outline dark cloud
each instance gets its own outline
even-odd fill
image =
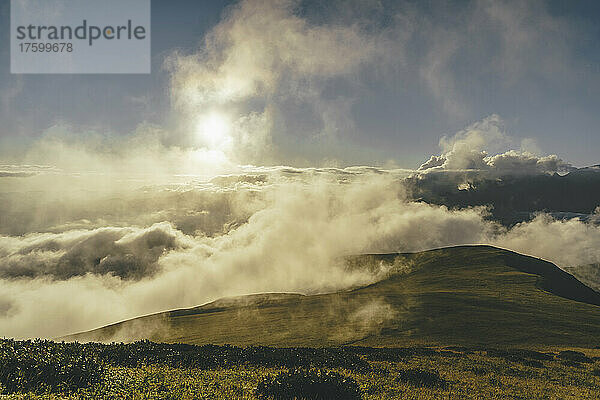
[[[156,274],[160,269],[157,263],[158,259],[168,251],[185,248],[185,244],[181,240],[182,234],[172,228],[169,224],[164,223],[151,226],[146,229],[118,228],[102,228],[90,231],[74,231],[63,234],[31,236],[22,242],[23,246],[11,249],[4,249],[4,253],[0,260],[0,277],[6,279],[43,277],[56,280],[64,280],[88,274],[105,275],[112,275],[125,279],[138,280]]]

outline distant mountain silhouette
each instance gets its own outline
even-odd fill
[[[577,217],[587,220],[600,204],[600,164],[588,167],[581,168],[562,176],[558,174],[548,175],[544,174],[513,176],[504,176],[497,178],[483,178],[476,173],[439,172],[410,178],[407,181],[413,199],[439,205],[458,208],[487,205],[491,206],[492,217],[506,225],[511,225],[531,218],[533,213],[542,211],[553,214],[556,218],[570,218]]]

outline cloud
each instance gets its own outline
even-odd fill
[[[244,173],[227,175],[207,181],[192,181],[185,185],[147,187],[143,189],[121,188],[118,197],[128,201],[104,204],[111,210],[123,209],[123,214],[112,214],[100,208],[115,192],[71,201],[63,195],[64,204],[81,207],[81,212],[62,214],[63,228],[57,231],[0,237],[0,329],[6,336],[27,337],[52,337],[92,328],[127,318],[164,310],[198,305],[220,297],[262,292],[292,292],[311,293],[332,291],[372,282],[389,274],[389,267],[350,268],[342,261],[344,256],[363,253],[416,251],[458,244],[489,243],[543,257],[564,267],[597,264],[600,257],[596,244],[600,238],[600,226],[579,221],[556,221],[544,215],[508,230],[489,220],[486,208],[467,208],[458,210],[412,201],[405,196],[403,182],[407,172],[364,167],[340,169],[334,168],[247,167]],[[369,333],[387,310],[386,305],[377,303],[357,312],[347,323]],[[105,220],[89,221],[88,227],[78,217],[89,212],[104,216]],[[36,213],[52,214],[42,191]]]
[[[480,91],[483,86],[488,92],[498,91],[521,84],[530,86],[533,79],[543,80],[555,85],[574,80],[577,74],[573,73],[578,68],[575,64],[576,57],[571,52],[577,33],[565,19],[550,12],[545,1],[539,0],[526,2],[506,0],[497,1],[487,0],[473,0],[460,5],[442,3],[429,12],[417,7],[408,10],[420,23],[412,32],[411,39],[418,44],[423,54],[422,58],[414,58],[419,75],[444,112],[454,120],[463,120],[471,115],[474,107],[473,88]]]
[[[53,336],[89,328],[117,320],[164,309],[196,305],[222,296],[265,291],[315,292],[333,290],[373,281],[378,275],[377,271],[346,271],[338,257],[370,250],[377,251],[416,250],[447,243],[451,230],[453,238],[449,242],[475,241],[480,233],[478,211],[450,212],[442,208],[413,203],[404,203],[401,187],[392,175],[384,173],[327,170],[289,171],[282,168],[275,171],[268,184],[250,177],[228,178],[224,186],[213,186],[206,192],[218,200],[225,189],[233,213],[243,217],[238,220],[235,216],[220,235],[208,236],[199,231],[187,236],[166,222],[145,227],[105,227],[94,229],[0,237],[1,287],[11,301],[10,310],[0,322],[0,327],[5,334],[17,336]],[[186,213],[186,202],[182,202],[176,213]],[[173,199],[184,199],[188,191],[181,191]],[[424,236],[428,229],[436,230],[436,234]],[[226,214],[232,212],[227,208],[220,210]],[[202,183],[197,190],[206,190]],[[51,313],[46,305],[55,307]]]
[[[362,92],[359,73],[366,68],[371,68],[390,58],[390,51],[397,49],[388,30],[366,28],[364,18],[355,16],[344,23],[334,23],[335,15],[328,14],[319,22],[312,21],[301,12],[301,3],[293,0],[272,0],[262,1],[244,0],[231,7],[222,20],[207,36],[197,52],[192,54],[175,53],[165,61],[171,73],[171,95],[173,105],[184,127],[181,140],[223,152],[229,157],[241,163],[263,163],[279,156],[274,150],[277,144],[301,136],[303,141],[328,142],[355,132],[351,107]],[[198,130],[198,122],[210,114],[220,114],[232,126],[225,138],[189,138],[190,133]],[[363,8],[373,8],[363,3]]]
[[[482,109],[481,98],[490,92],[501,101],[506,97],[505,86],[520,87],[530,95],[532,86],[548,88],[585,75],[573,65],[578,58],[573,52],[583,35],[576,37],[572,24],[550,12],[545,1],[526,2],[474,0],[452,5],[444,2],[435,7],[403,1],[331,2],[321,8],[299,0],[243,0],[225,9],[222,20],[200,39],[196,50],[191,52],[178,51],[168,56],[165,65],[170,74],[170,86],[167,90],[173,113],[164,124],[173,123],[154,137],[144,137],[149,146],[136,149],[124,169],[153,170],[144,157],[153,153],[151,145],[168,148],[169,158],[156,169],[206,170],[209,164],[275,164],[314,165],[336,157],[341,166],[366,157],[365,147],[386,143],[396,129],[364,115],[371,98],[382,107],[390,94],[389,103],[405,107],[394,118],[408,117],[407,126],[416,125],[402,99],[411,97],[410,104],[422,104],[425,111],[419,114],[436,116],[440,110],[452,118],[441,117],[441,123],[475,118]],[[58,151],[78,147],[80,156],[83,150],[75,138],[69,137],[62,144],[46,139],[32,158],[50,159]],[[221,134],[207,133],[203,121],[215,115],[226,127]],[[110,132],[118,146],[96,141],[101,148],[131,149],[133,144],[116,138],[124,133]],[[70,157],[52,163],[81,164],[98,169],[103,163],[85,163],[85,157]],[[21,93],[21,84],[6,91],[6,105],[15,108],[14,93]],[[5,141],[11,147],[23,146],[26,137],[35,134],[21,130],[23,138]],[[380,132],[361,131],[361,126],[369,126]],[[374,135],[378,140],[364,142],[365,135]],[[131,101],[144,103],[143,95]]]
[[[367,134],[382,135],[386,133],[362,132],[356,120],[364,103],[390,82],[403,82],[398,90],[417,90],[420,94],[429,93],[433,99],[423,99],[435,114],[439,108],[456,120],[474,117],[471,81],[492,92],[500,83],[515,84],[540,75],[549,78],[576,76],[568,64],[573,37],[561,19],[548,13],[543,2],[531,2],[524,6],[521,2],[474,0],[457,7],[424,7],[405,2],[333,2],[315,12],[301,0],[242,0],[227,8],[221,21],[200,41],[195,52],[175,51],[163,63],[170,74],[171,125],[167,128],[144,124],[130,135],[106,134],[113,142],[97,134],[79,132],[58,135],[57,130],[70,130],[62,126],[51,128],[29,153],[27,158],[81,170],[83,166],[92,170],[151,171],[185,173],[204,173],[214,166],[216,174],[230,172],[239,164],[270,165],[279,164],[320,165],[331,160],[345,166],[359,155],[365,157],[365,142],[358,138]],[[116,169],[111,161],[124,160],[124,165]]]
[[[478,170],[493,175],[520,175],[554,173],[565,173],[574,169],[571,164],[565,162],[555,155],[538,156],[528,151],[521,151],[511,150],[490,156],[486,150],[490,148],[499,148],[514,144],[515,140],[505,133],[502,120],[498,115],[494,114],[473,124],[449,138],[445,136],[440,139],[440,146],[443,151],[441,155],[435,155],[420,166],[417,170],[431,172],[449,170]],[[530,139],[525,139],[525,146],[533,147]]]
[[[124,279],[138,279],[154,275],[159,269],[157,262],[160,257],[167,252],[179,248],[185,248],[189,242],[180,232],[175,230],[167,223],[153,225],[146,229],[120,228],[102,228],[89,231],[70,231],[59,234],[31,234],[21,238],[13,238],[0,241],[0,277],[5,279],[41,277],[64,280],[77,276],[83,276],[87,274],[114,275]]]
[[[35,175],[34,173],[18,172],[14,172],[0,171],[0,178],[5,177],[11,177],[18,178],[34,176]]]
[[[187,148],[167,143],[170,132],[159,126],[143,123],[128,135],[119,136],[91,131],[77,131],[67,124],[58,124],[46,130],[41,137],[30,146],[23,158],[24,162],[50,165],[65,172],[76,173],[95,173],[100,177],[105,176],[116,177],[157,176],[159,180],[161,176],[186,173],[205,174],[209,171],[213,174],[234,169],[234,165],[220,152],[204,148]]]
[[[34,176],[41,173],[41,174],[57,172],[57,170],[51,166],[33,165],[0,165],[0,178],[5,177],[12,177],[17,178]]]
[[[520,152],[513,150],[507,152],[486,158],[486,162],[490,169],[509,174],[533,174],[561,172],[564,173],[573,169],[573,167],[559,158],[555,155],[551,155],[540,157],[528,152]]]
[[[600,252],[597,245],[600,241],[600,225],[593,223],[587,223],[575,218],[567,220],[556,220],[548,215],[542,213],[530,222],[518,224],[495,239],[494,243],[502,247],[526,254],[542,257],[564,267],[568,267],[571,272],[576,271],[577,266],[595,265],[597,270],[600,266]],[[600,282],[595,282],[596,287]]]

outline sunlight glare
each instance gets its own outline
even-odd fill
[[[198,121],[196,129],[198,137],[205,146],[210,149],[221,149],[231,141],[230,133],[231,129],[231,124],[229,118],[221,113],[213,112],[203,116]]]

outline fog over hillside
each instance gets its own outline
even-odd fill
[[[67,172],[56,166],[4,166],[1,209],[0,268],[0,326],[5,335],[21,337],[41,336],[49,337],[92,328],[118,320],[167,309],[197,305],[224,296],[268,291],[323,292],[369,283],[378,279],[385,271],[346,270],[340,257],[360,253],[415,251],[459,244],[487,243],[547,259],[581,277],[590,287],[600,288],[598,276],[600,229],[598,211],[591,210],[588,218],[556,218],[540,209],[534,218],[508,226],[497,222],[493,215],[493,204],[454,204],[450,207],[414,198],[415,183],[442,176],[458,191],[458,185],[501,179],[516,172],[532,181],[544,181],[563,168],[575,170],[555,156],[538,157],[520,150],[489,156],[484,151],[487,136],[498,133],[498,117],[493,116],[442,142],[454,141],[452,149],[437,156],[465,168],[443,171],[445,165],[419,170],[384,169],[379,167],[309,168],[240,166],[213,177],[168,174],[144,175],[140,171],[116,173],[117,154],[99,154],[85,148],[69,149],[68,154],[78,154],[80,165],[105,165],[104,171]],[[169,149],[156,149],[151,161],[169,163]],[[512,157],[510,170],[491,162],[504,157]],[[467,138],[475,136],[484,138],[482,144],[470,148]],[[433,196],[441,184],[419,188]],[[597,187],[596,173],[591,178],[590,188]],[[536,168],[519,168],[519,162]],[[131,154],[145,154],[132,147]]]

